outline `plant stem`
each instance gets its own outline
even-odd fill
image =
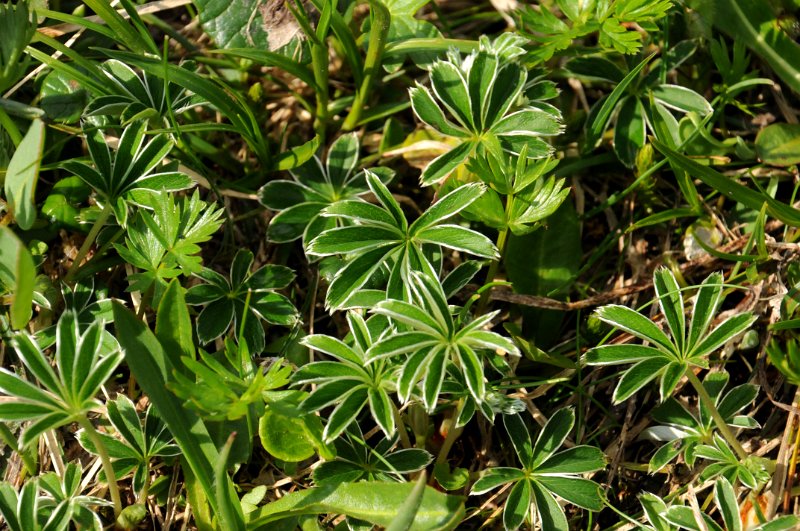
[[[499,254],[498,258],[490,264],[486,279],[487,284],[493,282],[498,272],[499,266],[503,256],[508,234],[508,230],[507,228],[500,231],[497,241],[498,254]],[[488,303],[490,291],[492,291],[487,289],[481,294],[476,311],[476,315],[484,315]]]
[[[349,131],[355,128],[359,122],[364,105],[374,79],[381,68],[381,63],[385,46],[391,18],[388,10],[380,0],[369,0],[372,16],[368,49],[365,61],[364,76],[362,83],[357,92],[350,111],[342,126],[342,131]]]
[[[16,437],[14,435],[8,427],[5,422],[0,422],[0,439],[9,447],[20,456],[24,466],[24,468],[28,475],[32,476],[36,474],[37,470],[36,462],[33,456],[18,446]]]
[[[9,116],[3,109],[0,109],[0,126],[7,131],[8,134],[14,144],[17,148],[22,140],[22,136],[17,126]]]
[[[395,422],[399,433],[402,446],[406,449],[413,447],[407,432],[405,423],[399,411],[393,401],[390,400],[392,404],[393,413],[395,418]]]
[[[687,368],[685,374],[690,382],[697,392],[700,399],[704,404],[710,413],[717,427],[722,435],[736,453],[740,460],[744,461],[748,458],[748,454],[743,448],[718,410],[713,400],[701,382],[691,369]]]
[[[112,464],[106,448],[98,433],[90,421],[84,416],[77,421],[86,432],[96,449],[102,464],[103,470],[106,476],[110,496],[114,506],[114,510],[115,518],[118,517],[122,510],[122,503]]]
[[[104,227],[106,222],[112,213],[112,207],[107,202],[104,206],[81,247],[77,255],[65,277],[65,282],[70,282],[78,270],[81,264],[100,231]]]
[[[444,441],[436,459],[436,464],[445,463],[447,460],[448,454],[456,440],[462,432],[464,428],[456,428],[455,425],[463,410],[465,403],[464,398],[458,399],[458,402],[452,420],[452,424],[448,430]]]
[[[316,134],[319,135],[321,144],[325,144],[326,129],[328,118],[328,47],[325,41],[321,39],[321,43],[311,44],[312,66],[315,80],[320,89],[316,91],[315,95],[316,103],[316,117],[314,126]]]

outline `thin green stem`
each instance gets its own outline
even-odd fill
[[[0,126],[7,131],[8,134],[16,148],[19,145],[22,140],[22,136],[17,126],[5,111],[0,107]]]
[[[497,275],[501,261],[503,256],[508,235],[508,230],[507,228],[500,231],[497,241],[498,254],[499,254],[498,258],[490,264],[486,279],[486,283],[492,283]],[[483,315],[485,312],[491,290],[486,289],[481,295],[476,310],[476,315]]]
[[[740,460],[744,461],[748,458],[748,454],[740,444],[723,417],[719,412],[713,400],[701,382],[691,369],[687,368],[685,374],[690,382],[697,392],[700,399],[704,404],[710,413],[717,427],[722,435],[738,456]]]
[[[395,419],[396,426],[399,433],[402,446],[406,449],[413,447],[409,437],[406,429],[406,425],[399,411],[393,401],[391,401],[393,412]]]
[[[0,422],[0,439],[9,447],[20,456],[27,474],[31,476],[35,475],[37,471],[36,461],[33,455],[18,446],[16,437],[4,422]]]
[[[369,43],[364,68],[364,77],[361,85],[357,91],[350,111],[345,120],[342,127],[342,131],[350,131],[358,125],[367,97],[371,89],[374,79],[380,70],[391,18],[388,10],[380,0],[369,0],[372,16]]]
[[[461,397],[458,401],[452,420],[452,424],[448,430],[441,448],[436,459],[436,464],[445,463],[453,445],[462,432],[464,427],[458,428],[455,425],[462,412],[465,405],[465,399]]]
[[[77,421],[86,432],[88,436],[94,445],[101,461],[103,470],[106,476],[110,496],[114,506],[115,518],[119,516],[122,510],[122,503],[112,463],[110,457],[104,444],[98,433],[90,421],[84,416]]]
[[[99,233],[112,213],[112,209],[110,204],[105,204],[94,224],[82,245],[65,278],[65,282],[70,282],[79,269],[81,263],[84,259]]]
[[[326,128],[329,117],[328,112],[329,99],[328,90],[329,65],[328,46],[324,38],[318,42],[311,44],[311,53],[313,73],[315,81],[319,88],[315,93],[316,105],[315,132],[320,138],[321,145],[325,143]]]

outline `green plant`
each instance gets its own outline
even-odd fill
[[[430,276],[437,274],[427,251],[441,247],[460,250],[484,258],[496,257],[496,250],[488,238],[477,232],[459,225],[442,223],[467,207],[486,190],[482,185],[470,184],[459,187],[443,197],[410,225],[400,206],[391,193],[376,175],[368,171],[366,177],[368,186],[381,206],[361,201],[340,201],[326,208],[322,215],[346,220],[355,224],[325,230],[309,243],[307,253],[318,256],[347,255],[351,260],[335,274],[329,287],[326,299],[327,306],[336,309],[344,307],[349,298],[384,268],[389,270],[387,294],[390,298],[403,298],[408,292],[408,283],[412,271],[421,271]]]
[[[477,153],[490,152],[501,158],[504,151],[517,157],[524,148],[528,158],[542,158],[552,154],[552,147],[542,138],[560,134],[562,130],[559,112],[551,106],[540,108],[530,104],[512,112],[526,84],[528,72],[515,61],[524,51],[521,46],[525,39],[511,33],[505,33],[494,42],[484,38],[480,42],[480,49],[462,60],[456,52],[448,53],[448,61],[438,61],[431,66],[431,90],[419,84],[410,90],[412,106],[417,117],[438,132],[456,139],[457,145],[428,164],[421,175],[422,185],[430,185],[442,180]]]
[[[129,276],[129,290],[150,294],[156,301],[160,300],[160,295],[169,280],[181,275],[200,274],[202,270],[199,244],[209,240],[222,224],[222,211],[213,206],[209,207],[196,193],[178,200],[167,194],[151,195],[149,202],[153,210],[140,209],[128,227],[124,245],[114,243],[114,247],[126,262],[142,270]]]
[[[715,431],[713,419],[705,403],[699,402],[696,413],[691,411],[684,405],[673,397],[669,397],[652,412],[653,418],[662,424],[646,429],[641,435],[664,443],[651,458],[649,465],[654,472],[662,469],[679,455],[683,455],[684,460],[688,466],[693,467],[696,461],[698,444],[712,443]],[[752,384],[742,384],[724,392],[729,382],[729,375],[725,372],[714,372],[708,374],[704,380],[703,385],[718,411],[727,424],[734,428],[755,429],[760,427],[757,421],[749,416],[740,414],[743,409],[754,401],[758,393],[758,387]]]
[[[670,338],[654,323],[639,313],[623,306],[612,305],[603,307],[596,312],[599,319],[640,339],[650,342],[653,346],[630,344],[602,345],[591,350],[584,356],[584,362],[593,365],[609,365],[634,364],[625,370],[613,394],[613,401],[619,402],[628,398],[654,379],[659,379],[661,400],[668,398],[683,377],[687,378],[708,410],[717,428],[742,462],[747,459],[747,454],[740,445],[703,385],[693,371],[694,367],[707,368],[709,355],[748,329],[758,317],[748,313],[742,313],[731,316],[713,329],[709,329],[722,301],[723,277],[718,273],[713,273],[703,281],[695,299],[688,331],[684,309],[683,296],[675,278],[669,269],[661,268],[654,273],[653,279],[659,304],[671,334]]]
[[[506,528],[694,530],[791,529],[800,436],[791,420],[800,382],[798,215],[796,96],[796,0],[688,1],[603,0],[518,2],[432,2],[425,0],[194,0],[192,4],[89,0],[80,4],[0,4],[0,437],[0,516],[12,531],[176,527],[241,531],[327,527],[397,531]]]
[[[423,403],[430,412],[435,408],[448,367],[452,363],[463,375],[472,398],[479,404],[483,401],[486,391],[482,361],[479,352],[489,350],[519,356],[519,351],[511,340],[491,331],[485,330],[496,314],[488,313],[469,321],[454,319],[439,280],[415,272],[408,280],[412,294],[410,301],[386,300],[377,304],[372,312],[388,317],[400,329],[399,333],[386,335],[369,348],[366,354],[370,364],[379,363],[381,359],[407,355],[400,372],[398,383],[398,396],[404,402],[409,400],[419,380],[423,382],[421,392]]]
[[[339,201],[356,200],[369,192],[364,171],[356,171],[359,152],[359,139],[354,133],[341,136],[330,146],[324,165],[317,156],[304,164],[290,171],[294,180],[278,180],[270,181],[259,190],[259,201],[267,207],[279,212],[271,219],[267,235],[272,242],[285,243],[302,237],[304,248],[323,231],[335,227],[335,220],[321,215],[326,208]],[[370,170],[381,178],[382,182],[387,183],[393,174],[380,167]]]
[[[302,340],[302,344],[333,359],[332,361],[320,361],[307,364],[299,368],[292,378],[295,384],[316,384],[316,388],[301,402],[301,408],[311,412],[336,404],[328,419],[323,436],[327,442],[332,442],[352,423],[363,409],[368,406],[371,416],[387,437],[394,437],[396,430],[397,409],[389,395],[395,388],[395,367],[385,361],[373,362],[367,352],[375,344],[369,324],[357,312],[347,312],[347,320],[352,336],[352,346],[332,337],[318,334],[307,336]],[[386,321],[373,321],[372,329],[376,329],[375,322],[379,325]]]
[[[178,456],[180,452],[179,448],[172,443],[172,438],[166,425],[151,405],[145,410],[143,420],[137,412],[135,404],[124,395],[119,395],[115,400],[106,403],[108,418],[118,437],[100,432],[98,435],[113,462],[115,473],[115,482],[133,473],[133,487],[139,494],[139,504],[146,500],[151,481],[150,461],[156,458],[172,458]],[[85,430],[80,430],[77,435],[78,440],[87,451],[95,455],[99,454],[96,444]]]
[[[194,305],[206,305],[197,318],[197,334],[201,342],[207,343],[221,336],[231,327],[235,335],[246,341],[251,353],[261,353],[265,345],[262,321],[277,325],[292,326],[297,324],[299,316],[291,301],[275,291],[287,287],[294,279],[294,272],[287,267],[275,265],[266,265],[253,272],[250,271],[254,256],[249,250],[239,250],[233,260],[231,267],[230,280],[208,268],[202,268],[194,274],[206,282],[189,288],[186,297],[188,303]]]
[[[323,462],[312,474],[316,485],[336,484],[344,482],[367,481],[403,481],[403,475],[423,470],[432,460],[432,456],[427,451],[417,448],[409,448],[397,449],[398,437],[386,438],[373,445],[368,445],[361,434],[346,432],[343,438],[337,438],[336,447],[336,460]]]
[[[31,444],[44,432],[76,421],[86,432],[87,437],[93,441],[101,458],[107,478],[115,478],[109,455],[88,415],[94,409],[103,406],[96,398],[100,389],[113,374],[122,359],[120,350],[108,352],[102,349],[101,340],[104,323],[97,321],[84,330],[80,330],[77,313],[68,310],[59,318],[56,347],[56,371],[51,367],[49,361],[30,335],[21,332],[13,337],[12,343],[20,359],[35,381],[42,385],[43,389],[4,368],[0,368],[0,389],[12,399],[0,404],[0,420],[30,420],[34,421],[22,433],[20,444],[23,448]],[[108,481],[110,495],[115,507],[115,513],[119,514],[122,508],[120,497],[116,482],[112,479]]]
[[[543,529],[568,529],[568,524],[564,510],[556,500],[556,496],[580,507],[595,511],[602,510],[603,500],[598,483],[579,477],[579,474],[601,470],[605,465],[605,456],[598,448],[580,445],[559,451],[576,422],[572,409],[562,409],[554,414],[544,426],[533,444],[525,422],[517,415],[503,415],[505,427],[522,468],[505,467],[487,468],[473,485],[470,494],[475,495],[482,494],[507,483],[513,484],[503,511],[503,524],[506,529],[518,529],[526,520],[541,525]]]
[[[599,43],[603,48],[626,54],[636,53],[642,46],[642,37],[638,32],[630,30],[630,26],[635,23],[651,32],[656,28],[655,22],[665,17],[672,4],[671,0],[660,0],[653,2],[642,0],[593,0],[578,3],[567,0],[557,0],[556,5],[567,20],[563,20],[544,4],[535,7],[528,7],[520,12],[520,18],[525,35],[540,45],[529,54],[532,60],[539,62],[549,59],[556,53],[569,48],[573,41],[593,33],[599,33]]]

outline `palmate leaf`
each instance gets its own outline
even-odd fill
[[[370,171],[365,171],[367,183],[381,206],[353,201],[345,201],[333,204],[322,212],[323,216],[340,219],[350,225],[325,230],[308,244],[307,253],[318,256],[345,255],[351,260],[332,278],[325,303],[332,309],[341,308],[354,293],[360,289],[384,266],[392,271],[387,287],[389,298],[406,299],[410,297],[406,280],[414,270],[435,276],[434,267],[426,256],[424,247],[432,245],[461,250],[486,258],[494,258],[497,252],[490,240],[481,234],[457,225],[442,225],[443,221],[453,217],[474,202],[485,190],[485,186],[475,183],[461,186],[443,197],[413,222],[409,224],[400,206],[378,176]]]
[[[299,368],[292,377],[293,384],[319,384],[301,404],[300,408],[311,413],[330,405],[336,405],[329,416],[323,435],[325,442],[332,442],[350,425],[365,408],[369,409],[371,416],[388,438],[395,436],[395,407],[388,393],[394,388],[393,368],[383,361],[369,364],[366,352],[374,343],[368,324],[360,314],[352,311],[347,313],[347,320],[354,337],[359,337],[350,345],[330,336],[318,334],[307,336],[300,341],[304,345],[331,357],[337,361],[320,361],[307,364]]]
[[[237,339],[243,322],[244,324],[244,338],[252,354],[262,352],[265,346],[263,321],[273,324],[292,326],[298,321],[299,316],[293,304],[284,296],[275,291],[289,286],[294,279],[294,272],[288,267],[272,264],[265,265],[253,272],[250,271],[254,258],[253,253],[241,248],[233,258],[230,273],[230,281],[221,275],[207,268],[194,273],[208,283],[195,285],[187,291],[187,303],[194,305],[205,305],[197,319],[197,329],[198,337],[204,344],[212,341],[232,328]]]
[[[335,223],[333,219],[320,218],[320,213],[326,208],[340,201],[352,202],[369,192],[364,171],[356,171],[360,146],[358,137],[352,133],[337,138],[332,144],[324,161],[316,156],[302,165],[290,171],[293,180],[274,180],[263,186],[258,193],[260,202],[266,207],[278,212],[272,219],[268,228],[268,238],[273,241],[283,243],[302,237],[305,248],[323,230],[334,227]],[[384,182],[388,182],[393,176],[393,172],[385,168],[376,168],[373,172]]]
[[[166,288],[168,280],[177,276],[195,273],[201,270],[201,261],[199,244],[209,240],[222,224],[222,210],[201,200],[196,190],[193,196],[176,199],[170,194],[155,194],[150,197],[149,205],[153,210],[140,209],[132,222],[128,225],[125,245],[115,244],[115,249],[130,264],[142,270],[130,276],[130,289],[145,292],[154,286],[156,301],[160,299],[161,290]]]
[[[503,516],[504,527],[510,530],[519,528],[529,514],[541,523],[542,529],[568,529],[565,511],[556,500],[556,496],[582,508],[594,511],[602,510],[604,505],[599,484],[577,475],[600,470],[605,466],[605,457],[599,449],[589,446],[580,445],[566,450],[558,451],[574,425],[575,418],[573,409],[561,409],[550,418],[533,444],[525,423],[519,415],[503,415],[503,422],[522,467],[521,469],[506,467],[489,468],[483,472],[470,491],[471,495],[483,494],[506,483],[515,483],[506,501]]]
[[[386,299],[375,306],[373,313],[384,316],[398,324],[406,327],[407,331],[384,335],[365,352],[370,364],[382,362],[385,358],[405,356],[398,387],[398,393],[402,401],[408,401],[416,384],[422,382],[422,399],[427,409],[432,412],[440,395],[448,364],[452,362],[458,366],[473,399],[479,404],[483,401],[486,390],[482,359],[478,352],[482,349],[491,349],[519,356],[518,348],[509,340],[496,333],[481,329],[490,321],[494,314],[488,314],[468,324],[457,324],[451,314],[444,291],[438,279],[414,272],[409,278],[412,297],[412,303]]]
[[[708,368],[707,357],[716,350],[741,334],[755,322],[756,317],[749,313],[738,314],[729,318],[709,332],[709,327],[721,303],[723,278],[721,274],[715,273],[706,278],[701,285],[694,302],[688,333],[682,293],[673,275],[667,268],[660,268],[654,274],[654,284],[658,302],[672,337],[667,336],[657,325],[638,312],[618,305],[604,306],[595,312],[601,320],[638,338],[649,342],[654,346],[626,345],[603,345],[590,350],[583,357],[584,362],[590,365],[606,365],[633,364],[630,368],[625,370],[614,392],[614,402],[620,402],[628,398],[654,379],[659,381],[662,402],[667,399],[685,373],[692,367]]]
[[[553,114],[532,106],[525,107],[515,112],[509,112],[524,88],[527,77],[526,70],[514,61],[517,54],[507,51],[517,49],[526,39],[508,32],[494,43],[482,36],[479,48],[463,61],[452,52],[447,61],[437,61],[431,67],[431,90],[419,85],[410,90],[412,107],[421,121],[442,133],[462,140],[459,144],[435,159],[422,171],[421,180],[422,185],[430,185],[442,180],[476,153],[504,151],[515,156],[524,153],[527,158],[541,158],[549,155],[553,150],[543,138],[560,134],[563,130],[558,113]]]
[[[6,369],[0,369],[0,390],[12,399],[0,404],[0,420],[29,420],[33,421],[22,433],[20,444],[23,448],[35,440],[43,431],[79,420],[99,404],[96,397],[101,387],[112,375],[122,358],[120,350],[104,351],[101,340],[104,323],[97,321],[81,332],[76,312],[69,310],[63,313],[57,324],[56,361],[56,371],[52,368],[44,354],[32,337],[25,333],[19,333],[13,336],[11,343],[19,357],[31,374],[44,389],[39,388]]]
[[[695,411],[691,411],[676,399],[669,397],[660,406],[653,410],[653,417],[660,425],[649,428],[642,433],[642,437],[665,443],[651,458],[649,466],[652,471],[660,470],[679,455],[683,454],[686,464],[693,467],[695,460],[694,450],[698,444],[711,439],[715,432],[715,425],[708,408],[702,405]],[[744,384],[736,386],[725,392],[729,379],[728,372],[713,372],[706,375],[702,383],[722,417],[729,426],[736,428],[758,428],[759,424],[751,417],[740,414],[744,408],[755,400],[759,390],[758,386],[751,384]]]
[[[172,142],[166,134],[158,134],[147,140],[145,135],[147,125],[146,121],[137,121],[128,125],[121,134],[117,150],[112,153],[101,130],[92,128],[85,124],[84,131],[88,148],[94,168],[76,160],[72,160],[62,163],[62,167],[81,178],[114,208],[120,223],[124,223],[127,217],[116,206],[119,199],[132,200],[131,192],[144,190],[156,192],[185,190],[192,187],[194,183],[188,175],[176,172],[164,173],[153,173],[160,165],[172,148]]]

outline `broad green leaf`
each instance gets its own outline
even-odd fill
[[[689,354],[690,357],[702,357],[712,352],[748,329],[758,318],[750,313],[744,313],[730,317],[718,326],[701,341],[699,342]]]
[[[789,166],[800,163],[800,124],[776,123],[768,126],[761,130],[756,137],[755,146],[758,156],[764,163],[776,166]]]
[[[725,394],[718,404],[718,409],[720,413],[726,420],[731,418],[755,400],[758,395],[759,387],[752,384],[743,384],[733,388]]]
[[[220,48],[227,48],[263,51],[268,50],[278,50],[302,35],[301,29],[289,10],[281,4],[265,4],[258,0],[195,0],[199,15],[199,19],[204,31],[209,35]],[[275,66],[284,67],[279,64]]]
[[[561,447],[574,425],[575,419],[574,411],[570,408],[561,408],[552,415],[543,428],[536,441],[533,448],[533,460],[530,466],[534,470],[544,463]]]
[[[383,431],[387,438],[393,436],[396,430],[395,424],[394,407],[388,394],[382,389],[368,388],[368,394],[369,406],[373,418]]]
[[[171,365],[178,370],[184,370],[185,366],[180,362],[180,358],[185,356],[194,360],[195,356],[194,343],[192,333],[192,323],[184,296],[184,291],[179,281],[176,279],[171,281],[160,300],[156,316],[156,324],[155,333],[160,343],[164,348],[165,355],[169,357]]]
[[[420,177],[421,186],[429,186],[438,182],[446,177],[459,166],[464,163],[473,151],[475,147],[475,143],[471,141],[465,141],[430,162],[423,171]]]
[[[482,258],[499,259],[498,251],[490,239],[479,232],[456,225],[445,224],[427,228],[420,230],[416,236],[417,240],[422,242],[435,244],[455,250],[469,253]]]
[[[540,517],[542,529],[552,529],[554,530],[569,529],[566,517],[562,508],[555,499],[552,494],[536,482],[532,482],[533,499]]]
[[[418,84],[410,90],[410,97],[413,109],[419,119],[436,130],[448,136],[461,137],[467,136],[467,133],[459,126],[455,125],[447,119],[444,113],[436,103],[428,88]]]
[[[620,403],[628,398],[654,379],[659,377],[665,366],[669,363],[669,359],[659,358],[655,358],[641,361],[632,366],[624,373],[617,386],[614,392],[613,399],[614,403]]]
[[[315,453],[315,445],[307,436],[303,421],[299,418],[287,416],[268,407],[264,414],[259,421],[258,431],[261,442],[265,450],[275,457],[287,462],[298,462],[312,457]]]
[[[411,493],[415,485],[410,483],[360,482],[358,483],[343,483],[307,489],[288,494],[279,500],[267,504],[248,514],[247,529],[253,531],[266,531],[272,528],[275,521],[292,516],[307,514],[342,514],[388,528],[397,519],[403,503]],[[464,516],[463,498],[443,494],[430,487],[426,487],[414,520],[408,531],[443,530],[455,529]]]
[[[599,470],[605,467],[606,461],[604,453],[598,448],[584,445],[580,445],[564,450],[553,455],[536,468],[537,475],[548,474],[580,474]]]
[[[386,531],[408,531],[413,524],[422,502],[426,487],[427,474],[424,470],[419,476],[407,497],[398,510],[398,516],[386,529]]]
[[[389,254],[392,253],[392,249],[378,248],[361,255],[350,262],[339,272],[329,286],[325,304],[332,309],[339,309],[351,295],[362,287],[382,264]]]
[[[583,257],[581,241],[581,223],[571,200],[566,200],[546,222],[545,226],[533,232],[523,235],[509,235],[505,252],[504,263],[508,277],[517,293],[557,298],[561,299],[574,281],[574,277],[580,268]],[[533,337],[538,347],[547,348],[557,340],[564,317],[564,312],[525,307],[522,311],[524,335]]]
[[[600,488],[598,484],[587,479],[571,477],[551,476],[545,476],[537,475],[536,480],[539,483],[552,493],[569,502],[580,507],[594,511],[600,511],[604,508],[603,498],[600,494]]]
[[[366,388],[360,387],[353,391],[340,402],[329,415],[327,424],[323,433],[323,438],[326,443],[330,443],[336,439],[356,418],[368,401],[368,392]]]
[[[20,228],[24,230],[30,229],[36,218],[36,208],[34,203],[36,186],[38,180],[45,139],[45,126],[41,119],[35,119],[32,123],[13,155],[6,171],[4,187],[6,199],[10,210]]]
[[[319,148],[321,140],[319,136],[315,136],[310,140],[298,146],[295,146],[277,155],[273,165],[273,169],[278,171],[285,170],[291,170],[303,164],[312,158],[314,154]]]
[[[11,324],[12,328],[19,330],[26,327],[32,316],[32,305],[35,285],[36,269],[32,256],[26,247],[9,227],[0,227],[0,276],[0,283],[14,295],[10,310]]]
[[[666,366],[661,377],[660,384],[660,397],[662,402],[671,396],[673,392],[680,380],[684,375],[687,369],[685,363],[673,362]]]
[[[675,278],[670,270],[662,267],[656,270],[653,276],[654,286],[659,305],[665,317],[674,341],[679,353],[683,354],[685,351],[686,332],[685,313],[682,294]]]
[[[724,476],[720,476],[717,480],[714,487],[714,500],[722,515],[725,526],[728,531],[741,531],[742,525],[736,494],[730,482]]]
[[[584,356],[584,362],[590,365],[613,365],[633,363],[647,359],[665,356],[664,352],[652,347],[634,344],[617,344],[613,345],[604,345],[596,347],[588,351]]]
[[[471,495],[478,495],[483,494],[506,483],[523,480],[525,476],[523,471],[517,468],[505,467],[496,467],[487,469],[482,473],[480,478],[474,483],[470,492]]]
[[[422,214],[409,228],[410,233],[415,234],[424,229],[431,227],[456,214],[466,208],[486,191],[486,186],[480,183],[470,183],[459,187],[449,193],[437,201]]]
[[[704,337],[722,299],[724,277],[721,273],[715,272],[708,276],[703,282],[698,292],[694,303],[687,345],[691,348]]]
[[[430,72],[432,88],[437,97],[465,129],[474,130],[475,123],[466,81],[457,67],[451,63],[439,61],[433,65]]]
[[[663,331],[649,319],[637,312],[621,305],[608,305],[597,309],[596,314],[600,320],[644,340],[651,341],[662,347],[667,352],[676,354],[675,347]]]
[[[637,96],[628,96],[621,101],[614,131],[614,150],[621,162],[631,169],[635,164],[638,151],[644,146],[646,139],[646,124],[643,105]]]
[[[315,334],[304,337],[301,341],[302,344],[327,355],[343,361],[349,361],[356,364],[361,364],[364,360],[350,347],[338,339],[328,336],[320,334]]]
[[[530,511],[531,505],[531,481],[524,479],[515,484],[511,490],[506,500],[503,515],[503,523],[506,530],[514,530],[521,526]]]
[[[683,112],[695,112],[703,116],[713,111],[712,107],[706,99],[691,89],[682,86],[676,85],[663,84],[653,88],[652,93],[655,99],[662,104],[672,109]]]
[[[529,432],[523,420],[520,415],[515,414],[513,415],[503,415],[503,421],[510,438],[521,463],[524,467],[531,467],[536,457],[534,451]]]

